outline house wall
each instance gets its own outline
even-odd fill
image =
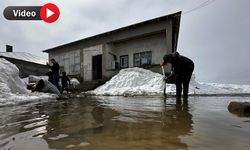
[[[118,62],[120,62],[120,56],[125,55],[129,55],[129,67],[134,67],[134,54],[136,53],[150,51],[152,52],[152,64],[159,64],[163,61],[162,60],[163,55],[167,53],[166,44],[167,46],[166,39],[166,34],[164,33],[160,33],[158,34],[152,35],[136,39],[132,39],[124,42],[122,42],[115,44],[115,50],[118,57]]]
[[[79,49],[75,50],[67,51],[63,51],[58,53],[50,53],[49,55],[49,59],[54,58],[59,64],[61,69],[60,70],[61,72],[64,71],[69,75],[80,75],[81,73],[81,57],[80,59],[81,50]]]
[[[95,45],[97,46],[93,46],[86,48],[83,49],[83,68],[82,68],[84,73],[83,76],[83,80],[86,81],[91,81],[92,79],[92,57],[98,55],[102,54],[103,52],[102,53],[103,46],[101,45]]]
[[[137,53],[141,52],[152,51],[152,60],[151,65],[149,69],[155,72],[157,72],[161,73],[162,70],[159,66],[160,63],[162,63],[164,55],[172,52],[172,33],[171,28],[169,28],[164,31],[159,33],[158,33],[137,38],[135,38],[123,41],[107,44],[104,47],[104,52],[103,54],[107,59],[104,60],[103,71],[104,76],[108,78],[118,73],[118,70],[111,67],[113,65],[111,65],[114,60],[113,56],[108,53],[110,53],[115,54],[117,58],[117,61],[120,65],[120,56],[124,55],[128,55],[129,57],[129,67],[134,67],[134,54]],[[167,66],[166,71],[170,71],[171,66]]]
[[[110,44],[103,44],[103,53],[102,68],[103,78],[106,79],[111,77],[118,73],[119,70],[117,69],[115,69],[114,62],[119,60],[118,59],[115,49],[115,48],[113,43],[108,43]],[[116,56],[116,61],[115,59]]]
[[[111,54],[115,54],[117,58],[116,62],[120,62],[120,56],[127,54],[129,55],[129,67],[133,67],[133,57],[134,53],[146,51],[152,51],[152,64],[155,64],[150,69],[156,72],[161,72],[159,65],[161,62],[164,54],[172,52],[172,29],[173,27],[171,18],[168,20],[161,20],[158,22],[144,24],[118,32],[108,34],[104,36],[102,35],[92,37],[86,40],[74,42],[68,45],[61,47],[49,52],[49,58],[55,58],[59,62],[60,66],[63,66],[66,70],[66,72],[70,72],[70,65],[66,65],[70,63],[70,60],[64,59],[69,55],[74,55],[71,53],[77,53],[80,57],[79,56],[80,64],[79,62],[80,70],[78,73],[84,81],[92,81],[92,56],[102,54],[102,72],[103,78],[107,78],[111,77],[116,74],[120,70],[114,68],[114,56]]]

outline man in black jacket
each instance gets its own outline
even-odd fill
[[[52,58],[51,60],[52,66],[47,63],[47,65],[51,70],[52,71],[51,74],[51,80],[52,84],[54,84],[58,89],[59,91],[60,88],[58,83],[59,81],[59,67],[60,69],[59,64],[55,61],[56,60]]]
[[[173,71],[166,79],[167,83],[169,79],[173,80],[171,82],[176,84],[176,95],[177,97],[181,97],[182,91],[182,85],[183,87],[183,97],[186,98],[188,97],[189,84],[194,68],[194,64],[192,60],[186,57],[181,55],[177,52],[169,54],[168,54],[163,57],[163,64],[162,62],[161,66],[167,65],[167,63],[170,63],[172,66]]]

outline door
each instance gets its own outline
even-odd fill
[[[93,80],[102,79],[102,55],[95,55],[97,56],[92,56],[92,74]]]

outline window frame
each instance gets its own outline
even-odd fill
[[[121,55],[120,58],[120,67],[121,69],[128,68],[129,68],[129,55]],[[127,65],[125,66],[126,67],[122,66],[122,60],[121,62],[122,58],[125,58],[123,57],[127,57]]]
[[[144,51],[142,52],[134,53],[133,57],[134,55],[133,62],[133,66],[136,67],[142,67],[144,65],[151,65],[152,63],[152,51]],[[148,64],[142,64],[141,59],[142,58],[141,55],[144,54],[148,54],[146,53],[150,53],[150,58],[151,56],[150,61]],[[137,65],[137,63],[135,59],[136,55],[139,55],[139,59],[140,59],[139,65]]]

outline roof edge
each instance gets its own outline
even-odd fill
[[[0,58],[9,59],[11,59],[25,62],[39,65],[46,66],[46,64],[45,64],[34,62],[29,61],[21,59],[9,57],[4,56],[0,56]]]
[[[118,32],[123,30],[130,29],[132,27],[133,27],[143,24],[148,23],[153,21],[157,21],[163,19],[168,19],[170,17],[174,17],[181,16],[182,12],[183,11],[178,11],[178,12],[166,15],[151,19],[137,23],[126,26],[119,28],[117,28],[117,29],[102,33],[92,36],[88,37],[78,40],[74,41],[61,45],[47,49],[46,50],[42,50],[42,52],[46,52],[47,53],[58,48],[62,48],[62,47],[71,45],[75,43],[82,42],[80,41],[88,40],[94,38],[95,38],[106,35],[111,33]]]

